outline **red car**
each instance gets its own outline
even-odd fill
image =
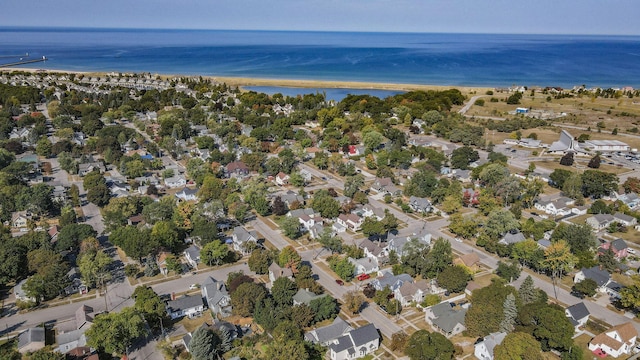
[[[596,348],[598,349],[593,350],[593,353],[597,356],[601,358],[605,358],[607,355],[607,353],[603,350],[600,348]]]
[[[345,284],[344,283],[342,280],[338,279],[336,279],[335,282],[339,285],[341,286]]]
[[[370,278],[370,275],[365,273],[363,274],[361,274],[357,276],[357,278],[359,281],[363,281]]]

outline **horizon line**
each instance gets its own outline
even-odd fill
[[[93,27],[89,26],[55,26],[57,25],[45,26],[11,25],[1,25],[0,29],[36,29],[41,30],[54,29],[77,30],[105,30],[128,31],[134,30],[139,31],[225,31],[252,32],[288,32],[311,33],[342,33],[405,34],[432,34],[473,35],[505,35],[566,36],[579,36],[594,37],[598,36],[609,37],[639,37],[640,34],[606,34],[584,33],[538,33],[516,32],[466,32],[444,31],[440,32],[436,31],[377,31],[355,30],[329,30],[309,29],[305,30],[299,29],[231,29],[209,28],[174,28],[152,27],[119,27],[97,26]]]

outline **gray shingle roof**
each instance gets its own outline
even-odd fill
[[[343,335],[351,329],[350,325],[342,319],[340,317],[336,317],[332,324],[327,326],[321,327],[306,333],[304,338],[312,342],[322,344],[336,339]]]
[[[585,302],[580,302],[571,306],[566,309],[569,313],[570,315],[570,320],[572,320],[572,324],[575,320],[574,326],[578,324],[578,320],[585,318],[585,317],[590,315],[589,311],[586,307],[584,303]]]
[[[202,298],[201,296],[183,296],[183,297],[173,300],[167,302],[167,309],[171,312],[177,312],[181,310],[189,309],[203,305]]]
[[[32,343],[37,342],[43,342],[44,344],[45,338],[45,332],[44,328],[38,328],[29,328],[18,336],[18,350]]]
[[[598,268],[600,266],[595,266],[591,268],[582,268],[581,270],[584,275],[586,279],[591,279],[596,282],[598,286],[602,286],[606,284],[610,279],[610,274],[606,270]]]
[[[503,332],[495,332],[497,333],[492,333],[486,336],[483,340],[484,343],[490,355],[493,356],[494,350],[496,346],[501,344],[507,334]]]

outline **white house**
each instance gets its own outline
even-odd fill
[[[180,175],[175,175],[175,176],[168,178],[167,177],[164,181],[166,187],[171,188],[177,188],[184,187],[186,184],[186,179],[184,176]]]
[[[464,321],[467,308],[457,309],[452,308],[449,303],[445,301],[436,305],[429,307],[425,309],[425,320],[437,330],[447,337],[450,337],[458,334],[462,332],[466,329]]]
[[[612,215],[608,214],[596,214],[586,219],[586,223],[591,226],[594,230],[598,231],[606,228],[612,223],[616,220],[615,219]]]
[[[474,354],[477,359],[484,360],[494,360],[494,350],[496,346],[501,344],[507,334],[503,332],[495,332],[485,336],[483,340],[478,342],[474,345]]]
[[[589,310],[585,306],[584,302],[580,302],[569,307],[565,309],[565,313],[575,328],[575,331],[578,332],[580,327],[585,326],[589,318],[590,314]]]
[[[586,279],[590,279],[596,282],[597,286],[598,286],[597,291],[603,293],[607,293],[607,286],[611,281],[611,277],[610,273],[603,269],[602,270],[599,266],[595,266],[591,268],[583,268],[575,274],[574,279],[574,283],[578,283]]]
[[[289,177],[289,175],[282,172],[279,172],[275,177],[275,183],[280,186],[284,186],[289,184],[290,175]]]
[[[635,346],[637,335],[637,331],[631,321],[623,324],[615,326],[604,332],[594,337],[589,343],[588,347],[590,351],[595,351],[599,349],[603,350],[606,354],[615,358],[624,354],[628,355]]]
[[[379,348],[380,338],[378,331],[372,323],[359,328],[349,331],[347,334],[340,337],[333,341],[333,343],[329,344],[330,356],[331,360],[347,360],[360,358],[374,352]]]
[[[412,282],[405,282],[398,288],[394,292],[394,297],[400,302],[402,306],[409,306],[413,302],[420,304],[424,299],[424,295],[428,294],[432,292],[432,285],[425,279],[411,283]]]
[[[191,266],[193,269],[197,268],[198,264],[200,261],[200,250],[197,246],[193,245],[192,245],[184,251],[184,254],[187,261]]]
[[[192,189],[185,187],[184,188],[175,194],[175,197],[180,200],[187,201],[194,201],[198,200],[198,199],[197,195],[198,191],[197,189]]]
[[[171,300],[167,302],[167,312],[172,319],[176,319],[185,316],[192,318],[202,315],[204,308],[203,301],[201,296],[190,296],[186,295],[182,297],[177,299]]]
[[[570,206],[574,204],[576,201],[567,197],[561,197],[552,201],[539,201],[534,205],[537,210],[543,211],[547,214],[554,216],[565,216],[571,214],[572,210]]]
[[[379,208],[376,207],[370,204],[367,204],[362,207],[363,213],[362,211],[362,216],[366,218],[367,217],[375,217],[375,219],[379,221],[383,219],[385,217],[385,213],[383,209]]]
[[[379,271],[379,267],[377,259],[374,257],[367,257],[359,259],[354,259],[350,257],[347,260],[355,266],[354,273],[355,276],[362,274],[367,274]]]
[[[293,274],[292,270],[288,268],[284,268],[280,267],[277,263],[273,262],[269,267],[269,276],[270,284],[272,285],[274,281],[281,277],[285,277],[292,278]]]
[[[257,237],[257,231],[247,231],[244,227],[240,226],[235,226],[232,236],[234,250],[246,255],[247,251],[246,244],[250,242],[257,243],[258,238]]]
[[[208,307],[213,313],[218,314],[224,317],[231,315],[231,307],[230,296],[223,281],[217,281],[210,277],[208,277],[201,285],[201,292],[202,296],[205,300]]]
[[[353,231],[358,231],[362,225],[364,220],[362,218],[355,214],[340,214],[336,221],[336,222],[344,227],[349,229]]]
[[[348,323],[338,316],[333,322],[329,325],[312,330],[304,334],[305,340],[309,341],[315,344],[321,344],[322,346],[326,346],[332,343],[337,339],[347,334],[354,329]]]
[[[357,246],[363,249],[365,256],[372,258],[374,258],[379,262],[385,260],[388,255],[386,248],[386,242],[384,247],[383,247],[377,243],[375,243],[370,240],[366,238]]]
[[[28,221],[32,219],[32,216],[30,212],[26,211],[20,211],[12,214],[11,225],[15,228],[26,228],[28,224]]]

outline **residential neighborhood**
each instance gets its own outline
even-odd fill
[[[470,100],[458,90],[404,92],[382,100],[370,95],[349,95],[339,102],[328,101],[319,93],[296,97],[259,94],[200,77],[155,77],[150,74],[115,74],[101,75],[0,72],[0,89],[14,100],[0,99],[0,177],[3,181],[0,211],[4,229],[0,250],[3,305],[0,330],[8,341],[0,354],[55,353],[84,360],[96,355],[147,359],[199,358],[203,351],[228,359],[421,359],[421,344],[432,344],[444,358],[502,359],[513,348],[554,358],[628,357],[640,351],[637,347],[640,251],[639,218],[640,166],[635,165],[632,147],[620,140],[581,139],[545,120],[527,117],[524,110],[502,123],[476,123],[456,111]],[[554,134],[541,141],[521,134],[551,128]],[[489,141],[489,131],[507,136],[502,143]],[[119,326],[128,330],[118,335],[109,330]]]

